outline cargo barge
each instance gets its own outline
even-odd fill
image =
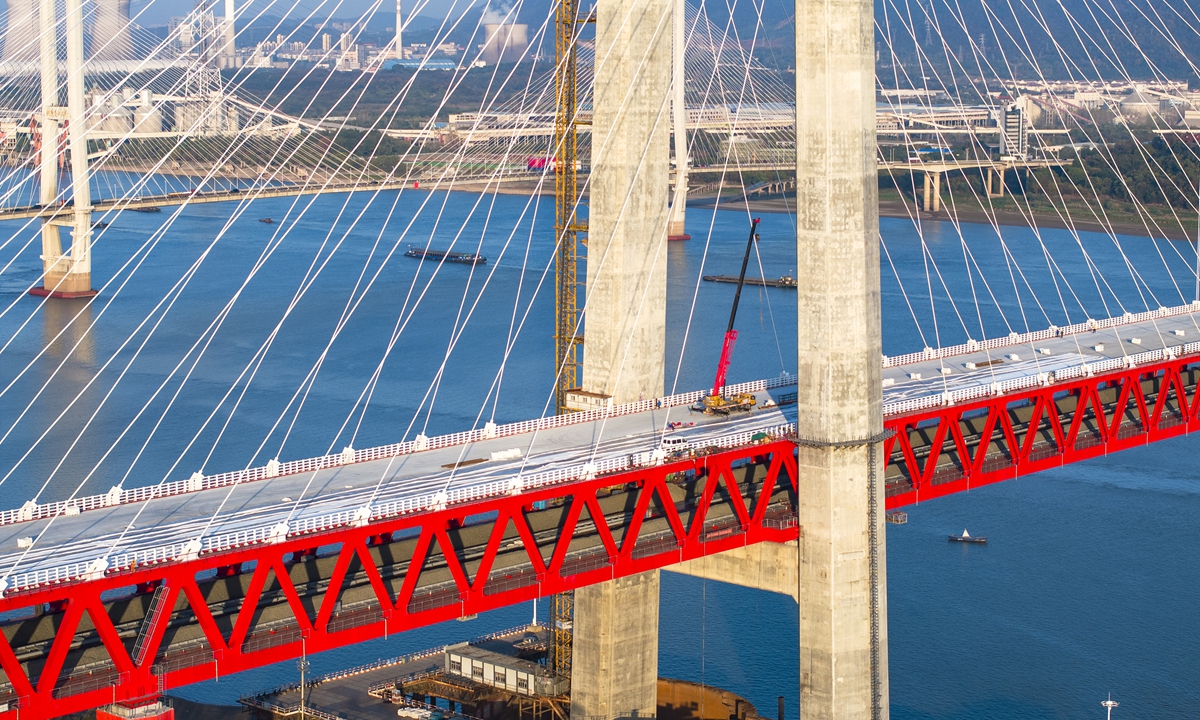
[[[486,263],[486,257],[477,254],[453,252],[444,250],[428,249],[410,246],[405,255],[412,258],[449,262],[472,265],[482,264]]]
[[[794,277],[785,275],[775,279],[749,277],[745,278],[744,284],[753,286],[796,288],[798,283]],[[731,283],[736,284],[738,280],[737,276],[719,275],[704,275],[703,280],[713,282]]]

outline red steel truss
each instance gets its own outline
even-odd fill
[[[12,690],[0,696],[0,718],[38,720],[111,703],[155,696],[166,689],[297,657],[302,651],[318,652],[669,565],[753,543],[794,541],[799,535],[792,504],[779,505],[777,492],[796,493],[794,445],[786,440],[718,452],[664,465],[353,527],[181,561],[6,596],[0,600],[0,613],[48,609],[62,614],[40,671],[30,679],[5,636],[0,634],[0,666]],[[1196,357],[1171,360],[886,419],[886,427],[895,433],[885,441],[889,509],[1183,434],[1200,427]],[[200,572],[233,573],[253,562],[249,590],[229,630],[222,633],[195,579]],[[113,593],[131,586],[163,595],[154,601],[166,614],[149,614],[136,644],[120,638],[106,608]],[[603,518],[598,492],[622,484],[638,499],[627,526],[595,523],[601,544],[584,553],[570,549],[582,517]],[[339,543],[336,567],[327,589],[317,598],[303,598],[292,584],[285,563]],[[419,539],[399,591],[393,593],[383,581],[369,549],[405,531]],[[189,653],[161,658],[159,652],[171,608],[193,612],[206,641]],[[63,672],[65,658],[84,629],[97,634],[111,658],[111,668],[82,675]],[[491,523],[490,540],[473,574],[457,553],[447,531],[480,522]],[[378,604],[359,612],[339,613],[343,582],[352,563],[362,563]],[[276,629],[260,632],[253,627],[260,597],[272,577],[286,596],[292,617]],[[566,520],[551,549],[533,537],[525,514],[546,504],[567,506]],[[689,523],[671,498],[669,484],[680,472],[708,477]],[[517,530],[529,562],[521,570],[491,571],[509,525]],[[738,491],[732,468],[758,461],[768,468],[766,479],[750,497]],[[443,557],[454,581],[451,586],[420,587],[427,558]],[[714,521],[707,516],[715,493],[722,486],[734,513]],[[645,521],[666,519],[666,531],[642,533]]]
[[[780,507],[779,493],[786,490],[794,499],[796,468],[792,442],[776,441],[604,477],[354,527],[182,561],[11,595],[0,599],[0,613],[45,608],[62,614],[38,677],[28,677],[7,638],[0,636],[0,666],[12,687],[2,718],[37,720],[118,702],[154,696],[167,689],[297,657],[304,651],[314,653],[638,573],[752,543],[794,540],[799,536],[790,502]],[[231,573],[254,562],[253,577],[230,632],[222,633],[195,579],[201,572]],[[594,527],[603,544],[590,553],[568,552],[581,517],[603,518],[598,491],[622,484],[637,500],[628,524],[617,528],[600,521]],[[133,586],[144,592],[163,592],[154,602],[164,614],[146,616],[145,636],[133,644],[120,638],[105,606],[114,592]],[[339,542],[336,567],[326,591],[318,598],[301,598],[290,580],[285,563]],[[395,598],[384,584],[369,549],[404,531],[420,532],[407,574]],[[201,627],[206,643],[181,656],[158,657],[171,608],[178,610],[181,596]],[[62,672],[72,642],[93,626],[111,658],[111,667],[81,675]],[[494,517],[485,553],[472,576],[452,545],[448,530]],[[363,613],[336,613],[347,570],[355,560],[367,571],[378,604]],[[272,577],[284,591],[292,613],[289,624],[268,632],[253,632],[255,613],[264,587]],[[536,507],[562,503],[570,509],[547,562],[545,541],[540,549],[524,516]],[[509,525],[516,527],[528,556],[528,571],[492,573],[492,565]],[[695,509],[680,513],[671,497],[668,482],[684,472],[707,478]],[[444,559],[453,579],[453,587],[430,591],[418,590],[427,559],[435,555]],[[768,471],[757,492],[746,498],[739,491],[733,468],[748,461],[762,463]],[[708,520],[710,506],[719,486],[735,513]],[[643,523],[666,518],[667,530],[643,534]]]
[[[885,442],[885,454],[893,471],[887,474],[889,508],[915,503],[1180,435],[1199,428],[1196,372],[1200,360],[1195,355],[1141,366],[956,405],[945,406],[887,419],[885,425],[895,433]]]

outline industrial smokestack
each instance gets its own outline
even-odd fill
[[[94,60],[103,61],[130,60],[133,55],[130,28],[130,0],[96,0],[94,21],[91,46],[92,51],[91,55]]]
[[[403,60],[403,44],[402,29],[401,6],[401,0],[396,0],[395,38],[395,58],[398,60]]]
[[[235,27],[235,0],[224,0],[223,41],[219,63],[221,68],[233,68],[237,66],[235,39],[236,34]]]
[[[40,48],[39,35],[39,13],[38,0],[7,0],[7,26],[4,33],[3,53],[0,57],[3,61],[24,60],[34,60],[39,57]]]

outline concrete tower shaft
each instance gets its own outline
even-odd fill
[[[43,204],[57,200],[60,121],[67,122],[67,148],[69,152],[73,201],[70,219],[55,218],[43,221],[42,236],[43,286],[30,289],[31,294],[70,298],[94,295],[91,285],[91,200],[88,169],[84,66],[84,19],[83,0],[66,0],[64,20],[66,40],[66,106],[62,107],[54,27],[58,19],[55,0],[40,0],[39,13],[42,101],[40,122],[42,139],[40,196]],[[64,252],[60,230],[63,226],[70,230],[71,240],[69,251]]]
[[[583,389],[594,396],[608,396],[616,403],[659,396],[664,388],[667,212],[668,208],[672,0],[613,0],[601,6],[596,19],[596,71],[594,84],[591,191],[589,199],[587,285],[584,326]],[[653,571],[576,591],[571,718],[591,720],[655,716],[657,703],[659,571]]]
[[[91,58],[102,61],[128,60],[133,58],[133,51],[130,24],[130,0],[95,0],[95,5],[91,47]]]
[[[888,715],[886,576],[884,532],[884,485],[881,474],[882,405],[877,176],[875,133],[875,95],[873,6],[871,0],[796,0],[797,85],[797,198],[799,522],[803,530],[799,571],[801,720],[886,719]]]
[[[615,404],[660,396],[664,386],[667,199],[669,180],[669,154],[672,0],[617,0],[603,7],[596,20],[596,66],[592,142],[593,151],[588,226],[587,294],[584,325],[585,342],[582,383],[585,391],[610,396]]]
[[[3,50],[0,60],[4,61],[21,60],[35,60],[39,55],[40,50],[39,33],[40,29],[39,18],[39,0],[7,0],[6,6],[7,16],[7,24],[4,34]]]

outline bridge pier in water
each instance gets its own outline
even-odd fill
[[[67,0],[65,7],[67,62],[66,67],[67,107],[59,106],[56,30],[57,13],[54,0],[43,0],[40,6],[40,39],[42,111],[41,115],[40,202],[46,208],[60,201],[58,182],[60,150],[60,121],[66,123],[72,182],[72,205],[66,220],[60,220],[58,215],[43,220],[42,237],[43,285],[30,291],[36,295],[66,298],[86,297],[96,294],[91,285],[91,251],[92,213],[87,154],[87,124],[85,113],[83,12],[81,0]],[[71,242],[69,250],[64,252],[61,234],[62,227],[70,228]]]

